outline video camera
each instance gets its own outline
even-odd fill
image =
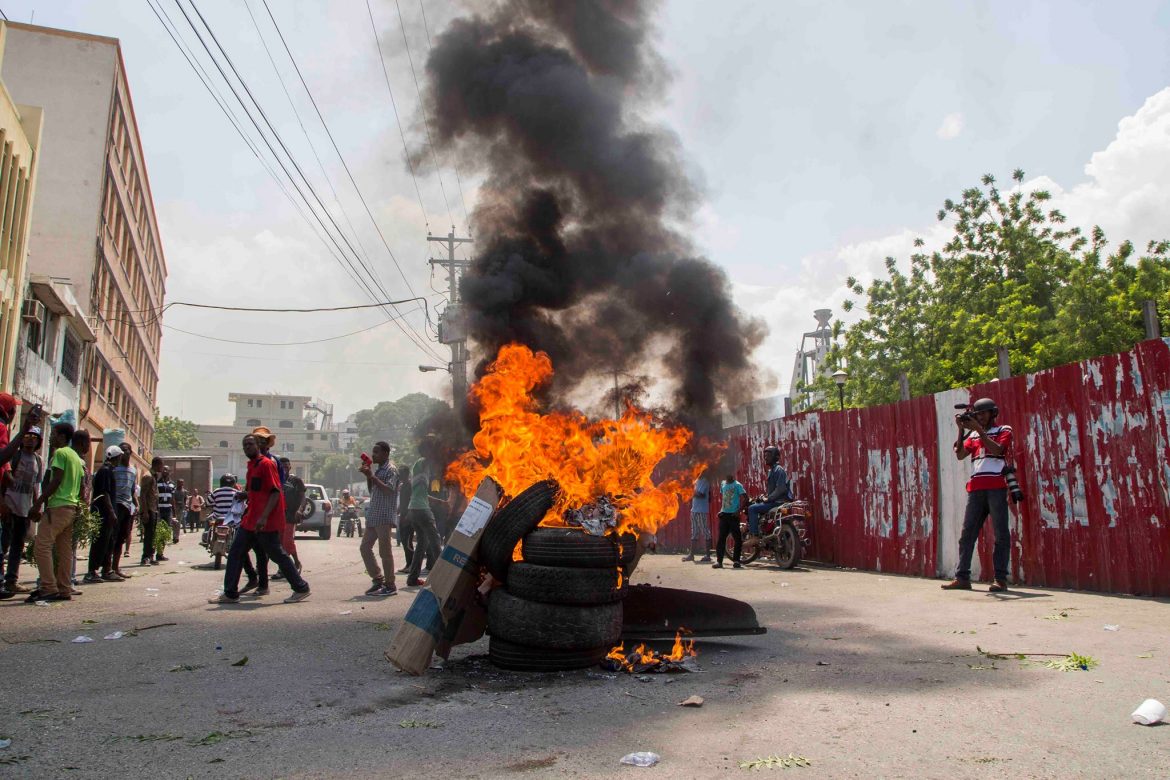
[[[975,411],[972,404],[965,403],[963,404],[955,404],[954,407],[957,410],[963,410],[961,413],[956,415],[956,419],[960,421],[965,422],[974,419]]]

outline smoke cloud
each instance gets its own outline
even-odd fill
[[[655,2],[620,0],[563,3],[540,0],[507,0],[453,21],[435,40],[427,64],[427,100],[434,142],[442,155],[457,154],[464,166],[477,166],[484,180],[473,218],[475,256],[461,288],[471,339],[485,362],[505,343],[517,341],[550,354],[556,371],[554,400],[613,369],[643,374],[651,364],[664,366],[675,412],[694,422],[710,417],[720,399],[733,404],[749,399],[758,387],[748,357],[764,336],[763,323],[748,318],[733,305],[729,279],[722,270],[697,254],[682,230],[700,199],[684,173],[678,139],[666,129],[649,125],[638,112],[662,92],[666,72],[650,41]]]

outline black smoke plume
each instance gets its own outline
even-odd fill
[[[670,376],[674,411],[694,424],[710,417],[720,398],[732,404],[750,398],[757,387],[749,356],[763,336],[762,324],[745,316],[732,304],[730,282],[723,270],[697,255],[682,231],[699,199],[684,172],[676,136],[644,122],[639,113],[662,89],[666,73],[649,40],[656,3],[639,0],[577,1],[507,0],[453,21],[436,40],[428,60],[427,110],[431,118],[432,136],[442,155],[456,154],[464,166],[477,166],[485,178],[472,222],[475,232],[474,259],[461,287],[470,335],[485,362],[505,343],[517,341],[550,354],[557,373],[554,400],[586,380],[603,381],[612,370],[645,373],[660,362]]]

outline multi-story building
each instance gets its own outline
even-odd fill
[[[42,106],[46,118],[41,140],[36,199],[29,240],[28,271],[70,283],[83,312],[90,320],[97,343],[80,370],[77,418],[96,438],[109,443],[126,438],[143,457],[152,449],[153,413],[157,400],[161,327],[156,315],[163,303],[166,267],[125,67],[118,39],[10,22],[3,53],[2,72],[9,91],[18,102]]]
[[[75,420],[79,399],[79,387],[88,352],[96,337],[72,292],[72,286],[68,282],[34,274],[29,278],[22,311],[23,326],[17,352],[13,393],[27,404],[39,404],[61,416],[71,411]]]
[[[310,481],[312,457],[318,453],[337,452],[337,435],[332,426],[332,405],[308,396],[265,394],[231,393],[227,399],[235,405],[234,421],[229,425],[198,424],[196,431],[201,443],[198,448],[181,452],[160,450],[156,453],[165,457],[208,456],[212,458],[213,482],[226,472],[242,476],[246,470],[246,460],[242,451],[242,437],[258,426],[268,427],[278,438],[272,453],[289,458],[294,473],[306,480]]]
[[[12,391],[20,332],[26,273],[26,260],[39,161],[43,114],[40,108],[15,103],[6,87],[2,65],[8,36],[8,26],[0,21],[0,390]]]

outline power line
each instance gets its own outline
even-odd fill
[[[470,226],[467,207],[465,200],[457,160],[457,156],[453,150],[452,155],[452,166],[455,176],[459,193],[461,205],[464,213],[465,223],[468,227],[469,234],[470,236]],[[427,42],[428,54],[432,48],[431,37],[425,11],[425,6],[423,0],[419,0],[420,10]]]
[[[432,139],[430,126],[414,66],[406,33],[405,26],[399,2],[395,0],[396,7],[405,48],[419,101],[420,112],[422,116],[428,144],[436,169],[436,174],[450,221],[454,231],[454,223],[442,178],[441,169]]]
[[[297,363],[320,364],[342,366],[362,367],[377,366],[381,367],[414,368],[415,364],[411,363],[400,363],[373,361],[335,361],[306,359],[298,356]],[[194,351],[185,351],[183,355],[197,355],[220,358],[253,361],[262,361],[288,363],[288,359],[284,357],[275,357],[240,355]]]
[[[390,100],[394,117],[399,131],[405,158],[409,168],[416,193],[426,226],[430,227],[414,168],[414,164],[409,151],[407,141],[396,105],[384,55],[374,19],[370,2],[366,0],[367,9],[372,31]]]
[[[184,334],[214,341],[241,345],[282,347],[287,346],[300,346],[335,341],[370,331],[388,324],[391,320],[385,320],[365,328],[334,336],[321,339],[289,342],[263,342],[227,339],[189,331],[165,324],[161,327]]]
[[[341,239],[369,279],[385,298],[389,298],[373,271],[364,263],[319,196],[259,103],[247,82],[242,76],[193,0],[188,1],[210,36],[213,42],[260,115],[271,134],[281,148],[320,210],[332,225],[338,236],[333,235],[277,152],[210,48],[180,0],[175,1],[188,24],[273,157],[332,243],[336,246],[345,264],[356,276],[355,280],[372,300],[379,300],[370,285],[364,280],[337,239]],[[423,351],[438,359],[437,353],[424,341],[420,341],[415,333],[406,329],[399,321],[398,328]],[[384,311],[385,316],[391,321],[390,315]]]
[[[306,81],[270,9],[267,0],[262,0],[265,8],[283,46],[292,64],[336,153],[343,167],[379,236],[385,248],[399,272],[411,295],[416,295],[385,237],[332,134]]]

